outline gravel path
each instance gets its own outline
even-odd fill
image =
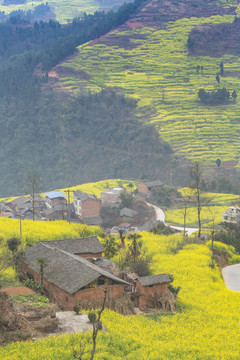
[[[75,332],[92,330],[92,326],[90,323],[86,314],[82,314],[76,315],[74,311],[65,311],[61,312],[57,312],[56,315],[57,318],[59,323],[59,330],[64,333],[70,333]]]

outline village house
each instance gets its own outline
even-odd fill
[[[10,202],[9,201],[6,205],[16,212],[18,212],[18,213],[24,210],[31,209],[32,209],[32,198],[30,197],[26,197],[22,196],[15,199]]]
[[[102,192],[101,195],[102,205],[104,206],[119,207],[119,206],[121,202],[120,195],[124,190],[123,188],[115,188]]]
[[[47,208],[41,211],[43,218],[50,221],[57,220],[66,220],[67,218],[67,209],[66,204],[62,203],[63,204],[58,204],[56,205],[52,208]]]
[[[102,202],[94,195],[85,193],[79,190],[78,190],[74,192],[74,206],[75,214],[85,223],[89,225],[98,225],[102,223],[102,220],[100,215],[101,213]]]
[[[77,241],[82,239],[70,239],[70,247],[64,239],[64,244],[59,241],[55,242],[40,242],[26,251],[26,258],[24,261],[23,267],[32,278],[37,282],[41,281],[40,266],[38,261],[39,257],[45,260],[44,272],[42,279],[43,288],[49,296],[60,304],[66,309],[72,310],[74,305],[78,302],[82,307],[90,301],[103,300],[104,294],[101,287],[107,286],[108,290],[108,294],[110,298],[115,299],[125,292],[126,286],[129,287],[129,283],[115,276],[111,273],[95,265],[82,256],[74,255],[71,251],[89,254],[92,250],[95,254],[96,249],[86,248],[86,237],[81,244],[85,244],[81,250],[77,245]],[[68,252],[60,248],[68,247]],[[92,244],[91,240],[88,239],[90,244]],[[93,244],[97,243],[93,241]]]
[[[224,222],[236,224],[240,222],[240,207],[232,206],[226,211],[226,212],[222,214],[222,222]]]
[[[46,206],[50,208],[54,207],[55,206],[60,204],[63,205],[67,206],[67,204],[66,195],[61,192],[53,191],[45,193],[46,199]]]
[[[134,308],[134,305],[141,308],[155,307],[167,310],[174,311],[175,299],[173,295],[168,289],[168,283],[171,282],[169,275],[163,274],[141,277],[131,277],[131,274],[123,274],[117,266],[107,259],[102,257],[104,249],[97,236],[90,237],[50,241],[41,241],[34,246],[27,249],[25,258],[23,264],[23,268],[27,273],[35,282],[41,283],[44,289],[50,298],[54,300],[65,309],[72,310],[74,305],[77,303],[83,308],[88,308],[97,304],[104,298],[103,286],[108,288],[108,299],[111,303],[116,300],[121,303],[122,299],[128,299],[130,307]],[[44,259],[44,265],[42,268],[38,259]]]
[[[3,217],[13,218],[14,216],[14,212],[11,208],[7,206],[3,203],[0,203],[0,216]]]
[[[157,180],[157,181],[142,182],[137,185],[137,187],[138,193],[142,194],[146,194],[147,195],[151,192],[160,188],[164,185],[161,181]]]

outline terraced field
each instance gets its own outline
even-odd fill
[[[215,165],[216,159],[219,158],[227,165],[229,161],[231,167],[239,167],[240,146],[239,137],[240,132],[239,117],[240,104],[239,100],[223,106],[204,106],[199,103],[197,94],[200,87],[208,91],[224,87],[240,94],[239,72],[240,66],[240,60],[237,56],[229,55],[218,58],[189,56],[187,46],[188,35],[195,26],[210,23],[217,24],[234,21],[234,15],[184,18],[169,23],[165,22],[160,28],[160,16],[156,11],[156,20],[151,27],[133,21],[140,20],[140,16],[134,18],[119,29],[98,40],[79,47],[77,55],[55,68],[56,73],[61,74],[56,85],[66,90],[75,93],[82,91],[98,92],[103,88],[108,87],[128,96],[138,99],[138,115],[140,121],[154,124],[157,128],[161,137],[172,145],[177,154],[192,160],[199,159],[209,165]],[[224,64],[225,73],[219,85],[215,79],[221,60]],[[197,73],[196,69],[197,65],[203,66],[203,71]],[[157,4],[153,1],[149,4]]]

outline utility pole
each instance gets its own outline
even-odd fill
[[[20,209],[20,236],[21,248],[23,248],[22,239],[22,213]]]
[[[68,195],[68,199],[67,201],[68,205],[68,221],[70,224],[70,192],[74,193],[74,191],[68,189],[68,190],[63,191],[66,192]]]

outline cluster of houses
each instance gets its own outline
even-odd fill
[[[10,201],[5,203],[0,203],[0,216],[3,216],[11,218],[34,219],[35,220],[48,220],[67,219],[67,204],[66,195],[61,192],[54,191],[46,193],[44,197],[37,194],[33,197],[29,196],[21,196]]]
[[[103,288],[107,288],[108,296],[112,301],[120,298],[124,294],[135,294],[134,301],[134,306],[142,308],[152,308],[157,307],[166,310],[175,311],[172,307],[171,294],[168,289],[168,285],[171,280],[168,274],[161,274],[142,277],[132,274],[121,273],[120,270],[116,272],[116,264],[113,268],[111,261],[103,257],[104,249],[97,236],[92,237],[51,241],[40,241],[34,246],[27,249],[23,267],[27,274],[36,282],[41,283],[44,289],[50,298],[58,303],[62,308],[72,310],[75,304],[79,304],[83,308],[90,302],[101,301],[104,296]],[[44,259],[44,268],[41,268],[39,259]]]
[[[69,205],[67,197],[63,192],[56,191],[46,192],[43,196],[37,195],[33,197],[29,196],[22,196],[5,203],[0,203],[0,216],[12,218],[32,219],[37,220],[65,220],[71,217],[74,221],[78,221],[90,225],[101,225],[102,221],[101,212],[103,207],[119,207],[121,203],[121,193],[125,191],[123,188],[113,188],[102,192],[99,200],[95,195],[86,193],[79,190],[74,191],[74,201]],[[133,203],[131,208],[122,208],[119,213],[123,221],[123,228],[140,227],[145,223],[147,210],[148,206],[146,202],[154,190],[164,185],[161,181],[152,181],[150,182],[142,182],[138,184],[137,191],[134,197]]]

